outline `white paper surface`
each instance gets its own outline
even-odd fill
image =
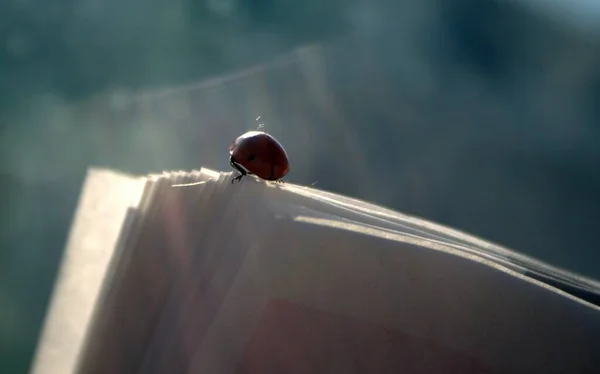
[[[99,285],[114,249],[124,213],[141,191],[140,180],[103,171],[90,173],[73,227],[63,268],[38,352],[34,373],[215,373],[340,372],[467,373],[585,373],[600,367],[600,308],[523,275],[525,265],[542,264],[494,244],[442,226],[342,196],[290,184],[277,185],[243,177],[241,183],[230,184],[231,175],[206,169],[193,173],[166,174],[150,179],[133,220],[99,296]],[[86,331],[94,299],[99,298],[92,330]],[[594,281],[579,279],[592,288]],[[545,271],[559,271],[544,265]]]

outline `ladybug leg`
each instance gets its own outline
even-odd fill
[[[239,166],[233,157],[230,157],[230,165],[239,172],[240,172],[240,175],[237,176],[232,179],[231,181],[232,185],[236,180],[239,181],[240,181],[243,176],[247,175],[247,173],[244,169]]]

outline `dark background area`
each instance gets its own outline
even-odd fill
[[[258,127],[257,116],[288,150],[293,168],[286,180],[349,195],[460,229],[573,271],[600,279],[600,256],[596,230],[600,227],[600,7],[587,0],[564,2],[565,9],[546,7],[544,0],[368,0],[308,0],[304,1],[244,0],[102,0],[8,0],[0,3],[0,350],[0,372],[26,373],[43,319],[87,167],[104,166],[135,174],[204,167],[228,171],[228,144],[241,132]]]

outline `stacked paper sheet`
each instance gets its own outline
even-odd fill
[[[600,308],[596,305],[598,285],[594,281],[577,277],[473,236],[364,202],[310,188],[243,178],[240,183],[230,184],[231,174],[204,169],[194,172],[175,172],[147,178],[127,176],[101,170],[90,171],[80,202],[34,366],[33,373],[207,373],[566,373],[600,373]]]

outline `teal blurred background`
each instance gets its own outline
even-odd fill
[[[570,270],[600,279],[600,258],[597,235],[600,214],[600,3],[592,0],[346,0],[275,1],[271,0],[78,0],[4,0],[0,10],[0,373],[27,373],[87,167],[100,165],[136,174],[203,167],[228,170],[228,144],[243,131],[257,127],[256,117],[286,146],[293,166],[287,180],[353,196],[461,229]]]

